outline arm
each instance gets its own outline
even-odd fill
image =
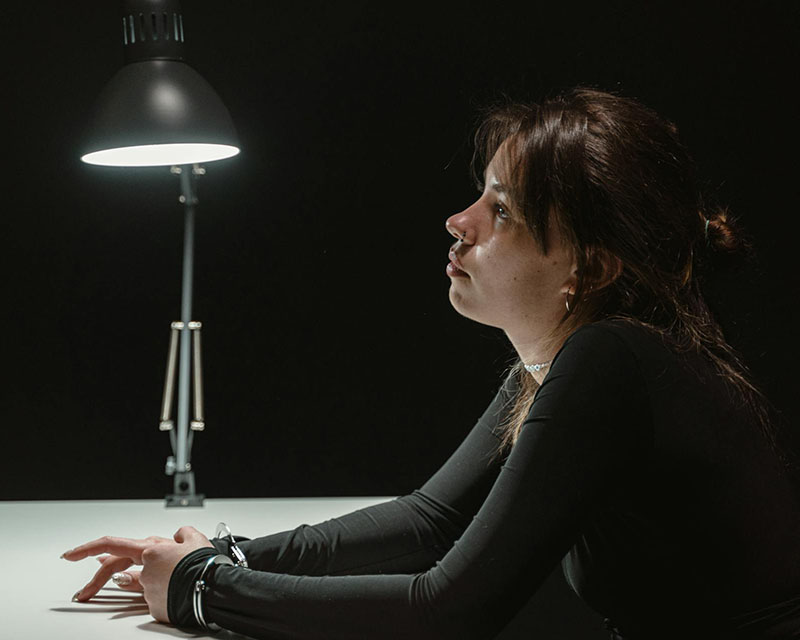
[[[418,574],[319,577],[282,575],[221,566],[213,572],[205,599],[206,617],[228,629],[263,638],[484,638],[496,634],[533,593],[573,543],[598,504],[620,485],[620,475],[648,444],[649,403],[636,358],[616,335],[603,327],[589,325],[575,332],[564,344],[540,390],[518,440],[481,508],[459,539],[435,567]],[[170,584],[169,617],[177,625],[193,624],[188,594],[204,557],[213,551],[199,550],[185,557],[173,572]]]
[[[463,532],[487,495],[499,472],[502,461],[492,455],[500,444],[496,432],[516,391],[514,380],[507,379],[491,403],[461,445],[444,465],[418,490],[409,495],[363,509],[313,526],[303,525],[295,529],[239,543],[252,569],[297,575],[347,575],[373,573],[411,573],[428,569],[441,558]],[[229,554],[226,541],[212,540],[220,552]]]
[[[411,573],[428,569],[448,550],[463,531],[487,494],[499,471],[500,461],[491,456],[499,442],[495,432],[515,391],[514,382],[508,379],[460,447],[440,470],[419,490],[409,495],[312,526],[304,525],[293,530],[253,540],[236,539],[253,569],[298,575],[348,575],[370,573]],[[121,553],[101,557],[101,567],[94,576],[74,597],[82,602],[91,599],[116,572],[127,572],[129,582],[121,587],[128,590],[141,590],[138,571],[125,571],[133,565],[141,563],[141,552],[146,548],[169,540],[157,536],[141,540],[113,539]],[[103,551],[109,538],[103,538],[67,552],[62,556],[69,560],[78,560]],[[227,540],[215,539],[210,542],[219,553],[231,556]]]

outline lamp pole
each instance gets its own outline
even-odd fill
[[[167,458],[166,475],[174,475],[174,493],[166,495],[166,506],[203,506],[204,494],[195,494],[195,481],[191,463],[191,448],[194,431],[203,431],[204,425],[202,394],[202,372],[200,356],[200,333],[201,323],[192,320],[195,219],[195,208],[198,203],[195,187],[196,176],[206,173],[203,168],[196,164],[171,167],[171,172],[180,176],[181,193],[180,201],[184,206],[184,239],[180,322],[172,322],[172,335],[168,360],[160,429],[169,430],[174,455]],[[178,413],[176,426],[170,419],[175,373],[175,354],[178,334],[180,338],[180,355],[178,371]],[[193,379],[194,383],[194,418],[190,421],[190,405]]]

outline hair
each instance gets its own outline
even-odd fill
[[[502,180],[508,186],[519,222],[526,225],[546,256],[549,225],[554,224],[575,254],[578,276],[572,301],[549,338],[550,347],[559,345],[579,326],[603,319],[617,319],[640,325],[659,335],[677,352],[695,351],[706,356],[734,394],[753,415],[774,449],[776,440],[766,401],[736,351],[729,345],[701,293],[701,279],[713,255],[753,254],[753,246],[727,208],[707,206],[698,184],[694,162],[679,138],[676,126],[634,99],[580,86],[534,105],[510,103],[488,109],[476,131],[472,175],[480,185],[486,166],[500,149]],[[510,370],[520,386],[503,426],[501,451],[514,444],[539,386],[518,360]]]

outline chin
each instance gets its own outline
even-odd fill
[[[449,299],[452,306],[457,313],[468,319],[487,326],[498,328],[502,328],[498,323],[491,318],[489,314],[472,304],[470,304],[466,297],[459,292],[451,285],[449,292]]]

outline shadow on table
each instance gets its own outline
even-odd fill
[[[117,589],[105,588],[89,602],[75,603],[71,606],[50,608],[51,611],[70,613],[95,613],[112,614],[109,619],[116,620],[136,616],[149,615],[149,609],[141,594]],[[168,635],[179,638],[210,637],[205,634],[199,633],[194,634],[185,632],[173,626],[161,623],[152,619],[136,626],[141,630]],[[245,640],[246,637],[226,630],[214,634],[214,639],[229,640]],[[112,591],[112,593],[103,593],[103,591]]]
[[[51,611],[70,613],[94,613],[113,614],[110,619],[117,619],[140,615],[145,615],[149,613],[148,606],[141,595],[127,592],[120,592],[125,595],[99,594],[87,602],[75,603],[71,606],[63,607],[51,607]]]

